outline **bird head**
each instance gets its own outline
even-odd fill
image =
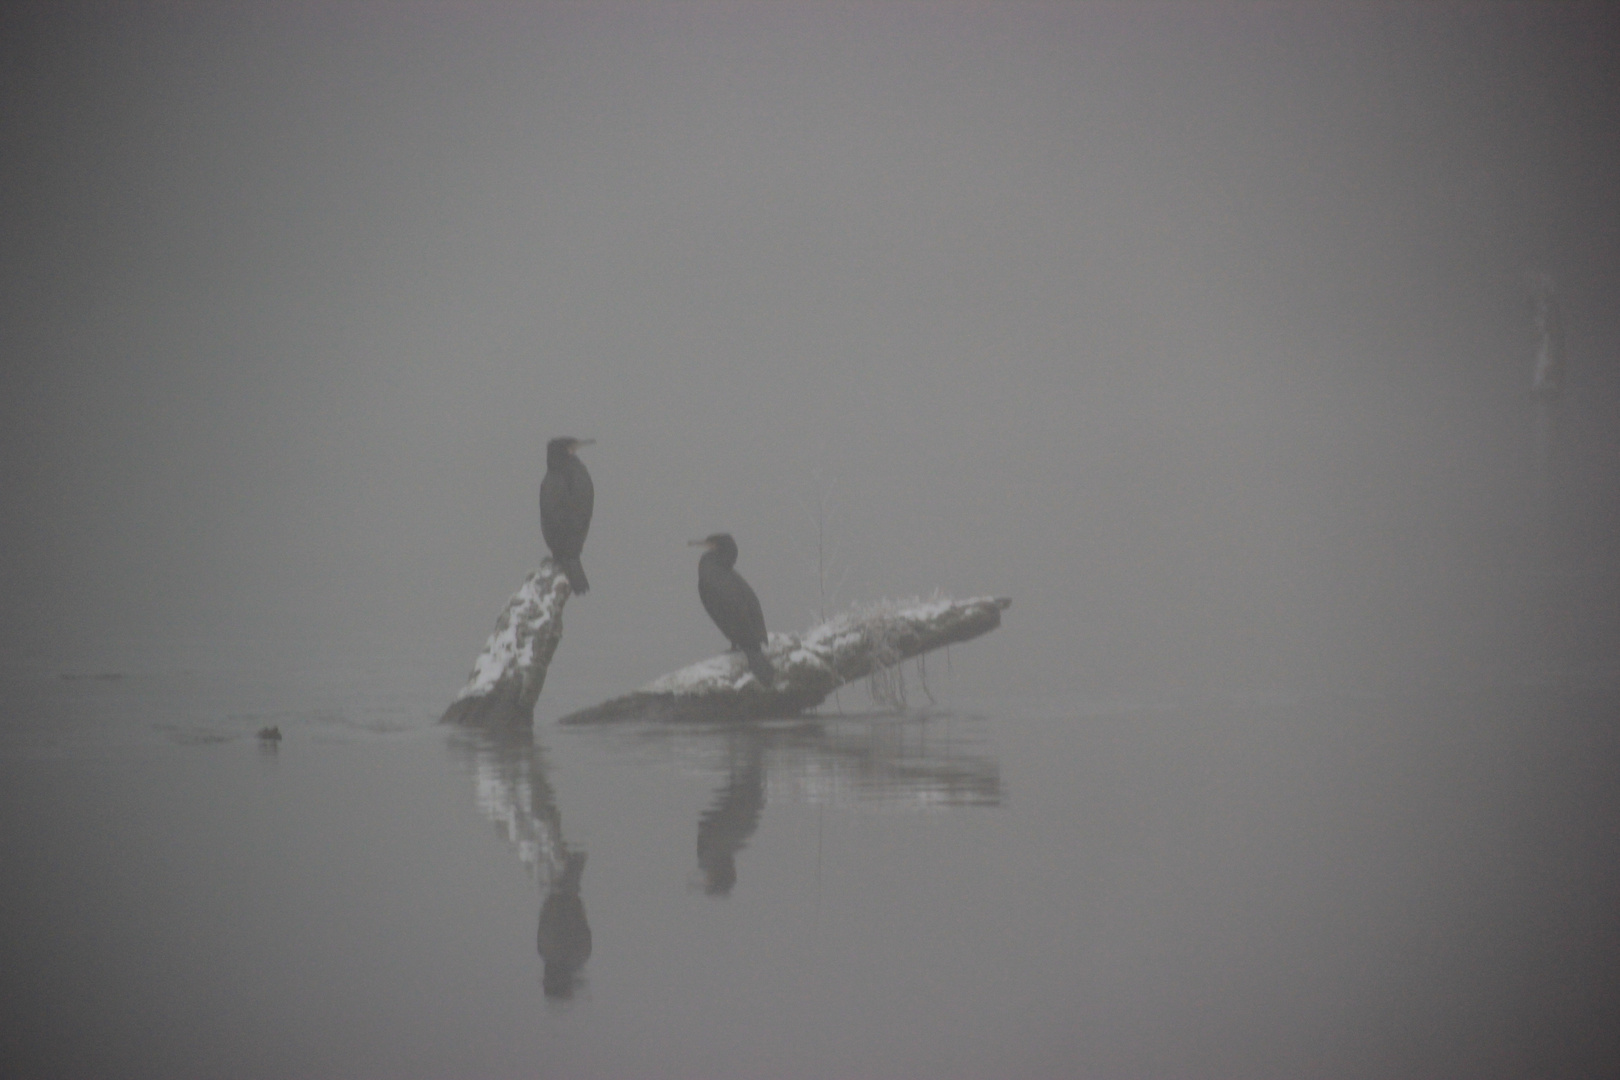
[[[547,456],[548,464],[565,460],[569,457],[575,455],[580,447],[592,444],[596,440],[588,438],[584,439],[570,437],[558,437],[547,441]]]
[[[737,556],[737,546],[732,536],[728,533],[716,533],[702,539],[689,541],[689,546],[698,546],[710,551],[719,553],[727,560],[728,564],[734,562]]]
[[[731,541],[729,534],[721,533],[716,533],[701,539],[695,539],[688,542],[688,546],[702,547],[706,550],[717,550],[723,542]]]

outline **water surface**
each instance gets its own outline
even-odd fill
[[[5,1059],[10,1075],[229,1076],[1468,1076],[1588,1074],[1620,1053],[1610,1020],[1620,1004],[1620,806],[1612,782],[1620,757],[1615,688],[1597,682],[1333,697],[974,701],[962,688],[910,716],[848,713],[758,726],[560,728],[542,718],[533,736],[499,739],[435,726],[444,697],[405,681],[363,677],[255,682],[234,675],[126,675],[121,678],[12,677],[0,763]],[[272,750],[253,737],[269,721],[285,736]]]

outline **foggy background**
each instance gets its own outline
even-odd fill
[[[986,693],[1358,684],[1609,663],[1613,654],[1616,298],[1620,296],[1620,19],[1609,5],[342,5],[10,5],[0,27],[3,223],[0,289],[0,605],[7,662],[72,671],[400,659],[441,667],[448,700],[509,594],[543,555],[535,502],[549,436],[587,436],[598,505],[584,559],[594,590],[573,605],[541,710],[591,704],[723,647],[697,602],[694,537],[729,529],[773,630],[802,630],[822,605],[934,591],[1012,596],[1005,627],[954,658]],[[1534,460],[1528,268],[1558,280],[1569,332],[1570,383],[1552,467]],[[817,506],[828,574],[817,584]]]
[[[89,1075],[823,1075],[1582,1076],[1615,1074],[1620,986],[1620,709],[1620,377],[1620,8],[1610,5],[164,3],[14,3],[0,8],[0,686],[0,1060],[19,1072]],[[872,718],[855,688],[816,722],[709,729],[552,723],[724,647],[697,599],[695,537],[730,530],[773,630],[794,631],[849,602],[943,591],[1012,597],[1002,628],[928,665],[942,710]],[[530,742],[434,728],[510,595],[544,554],[536,505],[548,437],[584,436],[598,501],[583,560],[594,588],[569,606]],[[551,886],[520,853],[542,832],[591,859],[577,897],[595,935],[579,999],[552,1012],[539,943]],[[1556,280],[1568,334],[1568,387],[1557,403],[1533,400],[1532,270]]]

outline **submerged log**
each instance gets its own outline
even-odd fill
[[[755,719],[796,715],[815,706],[843,684],[894,669],[904,661],[949,644],[969,640],[996,628],[1011,600],[1000,596],[957,600],[942,598],[904,602],[882,602],[858,606],[800,635],[771,634],[764,651],[776,670],[775,687],[767,688],[755,679],[741,653],[723,654],[663,676],[638,691],[562,717],[561,724],[583,724],[622,720],[694,721]]]
[[[547,670],[562,633],[562,611],[571,592],[567,578],[548,556],[509,600],[464,686],[442,717],[440,722],[485,727],[518,727],[532,724],[534,706],[542,689]]]

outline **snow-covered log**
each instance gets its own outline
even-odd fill
[[[543,686],[547,670],[562,633],[562,611],[571,592],[566,576],[548,556],[510,599],[473,668],[466,685],[444,713],[441,722],[488,727],[526,726],[532,723],[533,708]]]
[[[579,724],[629,719],[692,721],[793,716],[819,704],[838,687],[853,680],[895,669],[905,660],[949,644],[969,640],[996,628],[1011,600],[1000,596],[957,600],[941,598],[860,605],[800,635],[772,633],[764,651],[777,672],[775,686],[768,689],[755,679],[741,653],[723,654],[663,676],[636,692],[563,717],[560,723]]]

